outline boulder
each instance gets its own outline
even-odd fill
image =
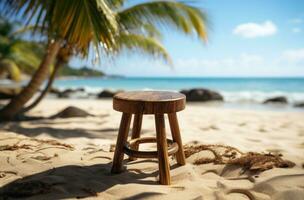
[[[85,89],[83,88],[78,88],[76,89],[67,89],[61,92],[58,92],[57,95],[58,98],[70,98],[71,96],[72,95],[78,92],[85,92]]]
[[[264,101],[263,104],[274,103],[276,103],[287,104],[288,102],[287,98],[283,96],[279,96],[277,97],[269,98]]]
[[[224,99],[222,95],[217,92],[208,89],[200,88],[194,88],[196,89],[185,90],[179,91],[182,93],[186,95],[186,100],[189,102],[202,101],[200,102],[211,101],[223,101]]]
[[[304,102],[296,102],[294,105],[294,107],[304,108]]]
[[[104,90],[100,92],[97,96],[99,98],[112,98],[116,93],[117,92],[113,92],[108,90]]]
[[[62,92],[58,89],[56,88],[51,88],[49,91],[49,93],[58,95],[58,94]]]
[[[69,90],[65,90],[61,92],[57,93],[57,97],[60,98],[69,98],[70,97],[71,91],[68,89]]]
[[[80,92],[86,92],[85,88],[78,88],[73,91]]]
[[[65,118],[82,117],[92,116],[94,115],[90,114],[84,110],[81,109],[73,106],[69,106],[58,113],[50,117],[51,119],[56,118]]]

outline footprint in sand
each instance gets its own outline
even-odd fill
[[[238,126],[243,127],[247,125],[247,123],[245,122],[241,123],[239,123]]]
[[[200,129],[204,131],[213,130],[219,130],[219,127],[215,125],[211,125],[206,127],[201,127]]]
[[[303,143],[301,143],[297,146],[300,148],[304,148],[304,141]]]
[[[264,127],[260,127],[258,131],[261,132],[267,132],[267,131]]]
[[[248,138],[247,140],[249,141],[256,142],[261,142],[261,140],[257,139]]]
[[[285,123],[281,125],[280,128],[289,128],[291,124],[292,123]]]
[[[303,135],[304,137],[304,130],[299,130],[298,132],[298,136],[302,137]]]
[[[199,196],[193,199],[194,200],[203,200],[204,199],[203,196]]]
[[[174,192],[183,191],[185,190],[185,187],[183,186],[175,186],[171,187],[172,190],[170,191]]]
[[[250,200],[254,200],[256,199],[252,193],[248,190],[244,189],[232,189],[228,191],[227,194],[227,195],[237,194],[238,194],[237,196],[235,195],[234,196],[232,199],[241,199],[240,196],[240,195],[247,199],[248,198]]]

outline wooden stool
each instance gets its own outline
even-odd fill
[[[185,107],[185,95],[173,92],[153,91],[144,91],[140,92],[126,92],[115,94],[113,101],[113,108],[117,111],[123,112],[116,144],[112,168],[111,173],[118,173],[122,171],[122,163],[124,155],[125,154],[129,155],[131,160],[138,158],[158,158],[159,166],[159,180],[161,184],[168,185],[170,184],[170,172],[168,155],[175,154],[177,163],[181,165],[185,165],[185,158],[176,112],[183,110]],[[156,138],[151,137],[145,138],[140,138],[140,134],[143,114],[155,114]],[[138,147],[140,143],[150,143],[155,141],[157,144],[157,151],[138,151]],[[164,114],[168,114],[169,122],[173,140],[166,139]],[[132,133],[132,137],[130,141],[127,141],[132,114],[134,114],[134,119]]]

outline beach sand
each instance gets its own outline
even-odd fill
[[[130,162],[125,161],[126,171],[120,174],[110,175],[111,163],[113,155],[112,147],[116,140],[121,114],[112,110],[112,100],[73,100],[47,99],[31,112],[34,116],[49,116],[54,114],[68,106],[76,106],[96,115],[84,118],[52,119],[46,119],[18,123],[14,122],[0,124],[0,192],[6,191],[6,195],[13,196],[23,193],[28,193],[30,199],[72,199],[76,198],[103,199],[229,199],[304,199],[304,112],[283,112],[244,110],[210,107],[200,104],[188,104],[186,109],[178,114],[183,144],[221,144],[235,147],[244,152],[263,152],[282,153],[284,159],[288,159],[296,164],[293,168],[276,168],[264,171],[258,174],[247,173],[239,166],[208,163],[208,164],[194,165],[196,159],[203,156],[212,157],[212,153],[207,150],[189,157],[185,166],[178,167],[174,159],[170,159],[172,184],[168,186],[158,185],[158,169],[157,160],[150,160],[140,159]],[[155,134],[153,116],[144,116],[142,136],[151,136]],[[5,145],[15,145],[20,148],[4,150]],[[167,133],[169,137],[169,127],[167,122]],[[153,148],[148,145],[143,148]],[[10,194],[6,189],[10,187]],[[19,178],[22,182],[17,184]],[[14,183],[14,188],[9,184]]]

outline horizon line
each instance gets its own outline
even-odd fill
[[[106,74],[106,76],[118,76],[124,78],[297,78],[304,79],[304,76],[138,76],[120,75],[110,74]]]

